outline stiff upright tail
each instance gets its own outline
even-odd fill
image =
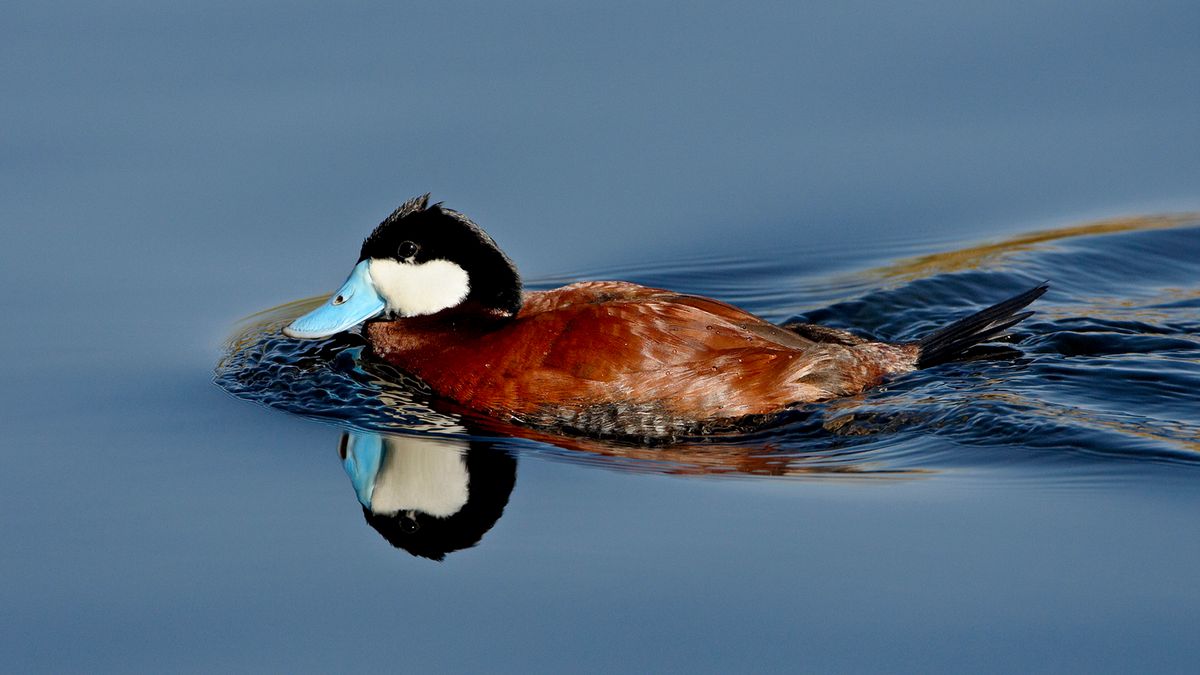
[[[1018,312],[1048,291],[1048,283],[1044,283],[1032,289],[956,321],[922,338],[916,343],[919,349],[917,367],[925,368],[960,358],[972,347],[1000,337],[1010,328],[1032,315],[1032,311]]]

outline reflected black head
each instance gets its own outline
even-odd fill
[[[459,511],[448,517],[441,518],[418,512],[411,516],[404,513],[385,515],[373,513],[369,509],[363,508],[365,520],[391,544],[414,555],[440,561],[449,553],[475,546],[487,531],[491,529],[502,515],[516,481],[516,458],[504,451],[481,443],[472,443],[466,453],[466,466],[469,478],[468,487],[468,501]]]
[[[522,304],[522,284],[515,266],[489,235],[463,214],[443,207],[440,203],[428,205],[429,194],[409,200],[399,207],[368,236],[362,245],[359,262],[370,258],[388,259],[419,264],[433,260],[446,260],[457,264],[467,272],[471,284],[466,300],[509,314],[517,314]]]

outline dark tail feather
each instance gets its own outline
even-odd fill
[[[917,363],[917,368],[925,368],[951,361],[963,356],[970,348],[1000,337],[1010,328],[1032,315],[1032,311],[1018,312],[1043,295],[1049,287],[1047,282],[1030,290],[956,321],[918,340],[919,353]]]

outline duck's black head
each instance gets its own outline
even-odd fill
[[[364,241],[357,264],[343,287],[321,306],[296,320],[283,331],[290,336],[302,338],[324,337],[344,330],[379,315],[402,318],[429,315],[468,303],[482,310],[503,315],[516,315],[522,304],[521,280],[515,266],[489,235],[463,214],[437,204],[429,205],[427,194],[405,202],[383,221]]]

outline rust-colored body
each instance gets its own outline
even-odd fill
[[[886,376],[915,370],[918,348],[914,345],[870,342],[839,330],[776,326],[738,308],[714,300],[620,282],[584,282],[549,291],[527,293],[516,317],[506,317],[467,304],[428,316],[368,323],[365,332],[378,356],[427,383],[433,392],[472,410],[521,424],[571,429],[588,433],[648,436],[702,431],[735,425],[736,420],[773,414],[795,405],[855,394],[880,383]]]

